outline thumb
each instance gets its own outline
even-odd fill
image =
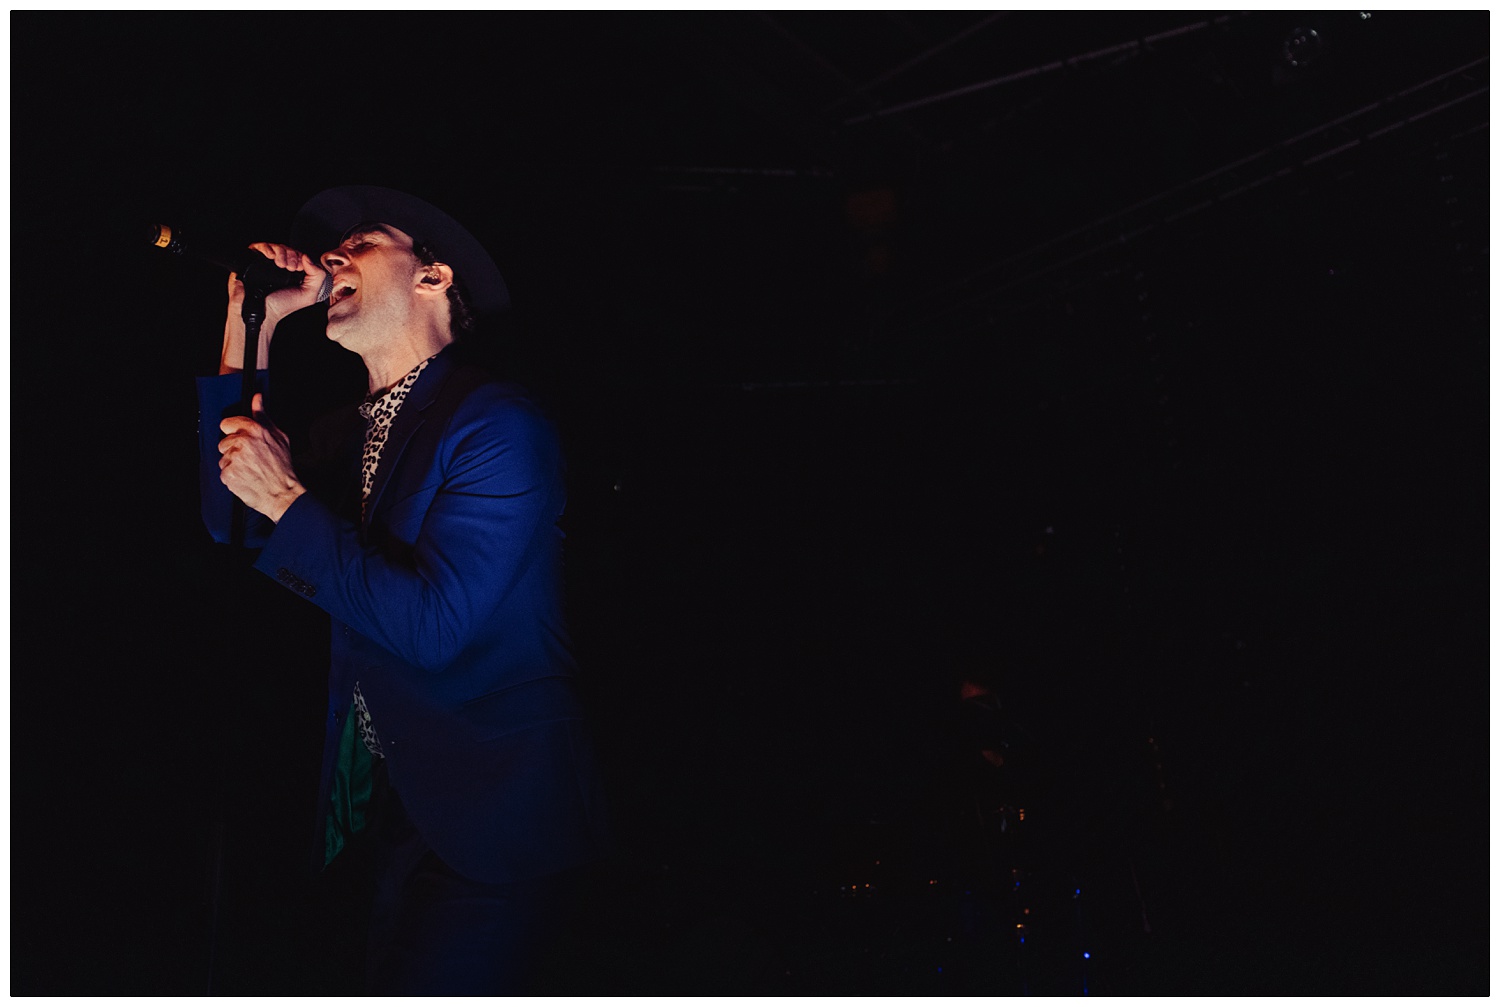
[[[263,393],[256,393],[252,399],[251,407],[252,417],[258,425],[284,444],[287,442],[288,438],[270,418],[266,412]]]

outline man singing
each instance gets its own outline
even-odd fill
[[[237,398],[245,335],[239,305],[244,290],[234,276],[219,377],[199,379],[205,520],[217,539],[227,540],[232,492],[254,513],[247,539],[262,550],[254,567],[325,610],[332,618],[332,663],[320,802],[322,855],[329,861],[360,832],[375,846],[378,867],[371,939],[371,992],[389,994],[488,994],[521,992],[563,872],[597,857],[603,846],[602,804],[572,682],[574,666],[561,613],[563,466],[555,431],[521,390],[464,365],[453,349],[473,323],[506,307],[508,290],[490,255],[460,224],[426,202],[386,188],[358,186],[325,190],[300,210],[291,245],[252,245],[281,267],[304,273],[303,285],[268,296],[258,364],[264,370],[276,322],[328,291],[327,336],[363,359],[370,391],[361,407],[317,424],[296,457],[255,396],[254,416],[221,418]],[[316,260],[298,250],[331,247]]]

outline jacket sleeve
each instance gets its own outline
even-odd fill
[[[426,485],[391,506],[392,534],[401,537],[402,528],[417,529],[408,549],[381,549],[362,542],[359,530],[309,493],[300,496],[282,516],[255,567],[299,593],[408,664],[432,672],[441,671],[463,651],[506,595],[514,589],[539,549],[548,549],[563,499],[560,451],[550,424],[530,410],[487,388],[471,394],[451,419]]]
[[[232,515],[236,499],[221,482],[218,445],[223,436],[218,423],[233,412],[240,403],[241,375],[235,373],[196,379],[199,405],[198,436],[200,455],[200,505],[203,521],[214,541],[226,544],[231,542]],[[246,507],[245,545],[254,549],[264,545],[273,527],[268,518]],[[266,371],[258,371],[256,377],[257,390],[264,392],[266,387]]]

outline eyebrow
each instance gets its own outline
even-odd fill
[[[345,232],[340,243],[346,242],[352,238],[366,236],[370,234],[380,234],[386,237],[394,239],[396,235],[385,225],[374,222],[367,222],[356,225]]]

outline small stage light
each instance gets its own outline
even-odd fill
[[[1322,36],[1312,28],[1299,27],[1292,30],[1282,42],[1281,52],[1283,60],[1292,68],[1304,69],[1321,56],[1324,44]]]

